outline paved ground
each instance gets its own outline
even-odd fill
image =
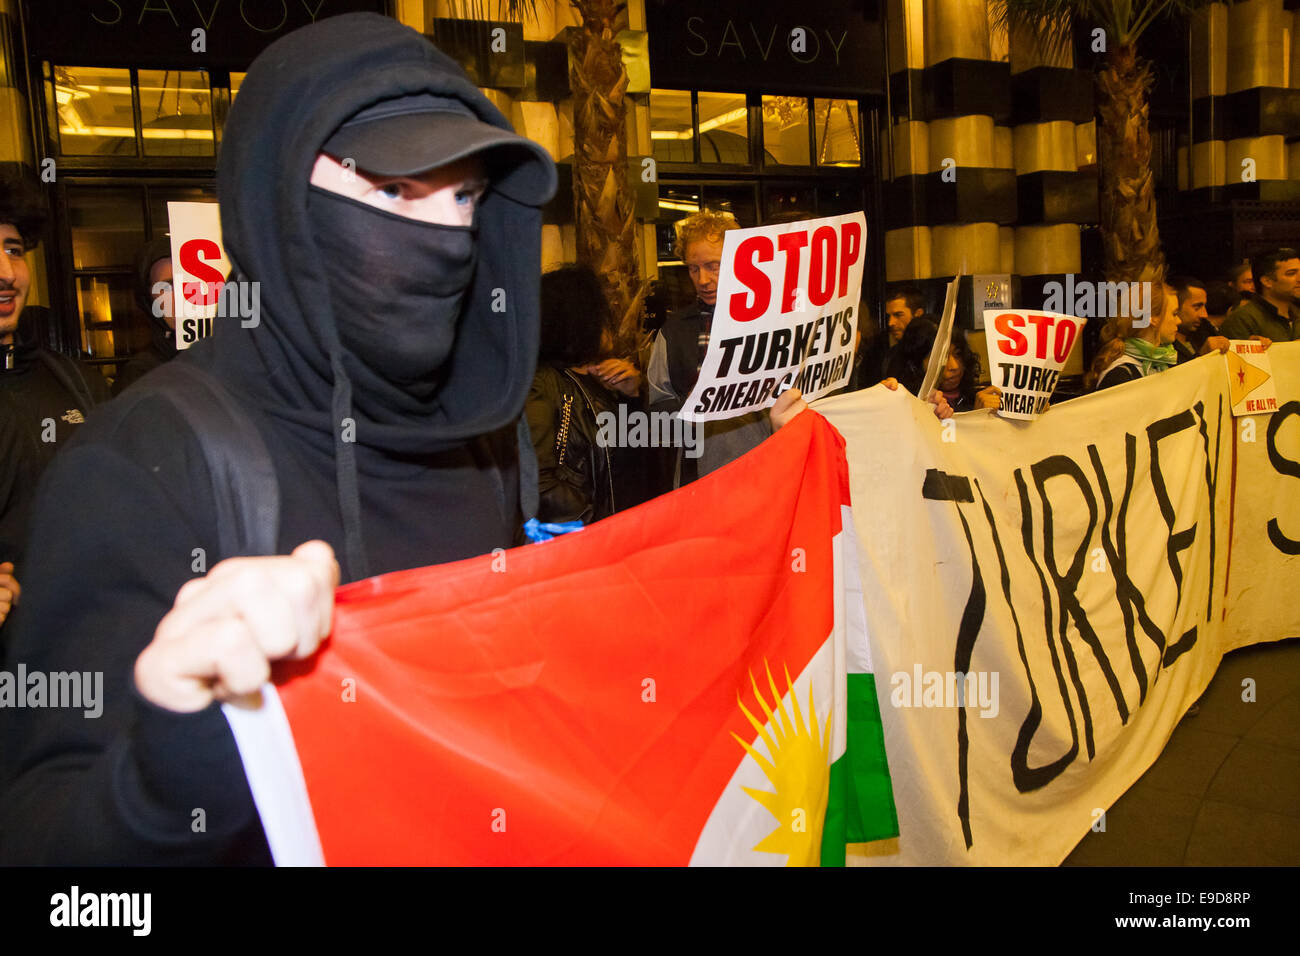
[[[1201,702],[1199,713],[1183,718],[1158,761],[1106,812],[1106,833],[1090,833],[1063,863],[1068,866],[1300,866],[1300,638],[1242,649],[1226,656]],[[1256,679],[1257,700],[1252,704],[1241,701],[1242,679],[1247,676]]]

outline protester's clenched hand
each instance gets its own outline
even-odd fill
[[[1259,342],[1266,351],[1271,345],[1273,340],[1261,335],[1252,335],[1250,338],[1255,341]]]
[[[947,419],[952,417],[954,413],[943,394],[936,390],[932,391],[926,402],[935,406],[934,413],[937,419],[942,420]]]
[[[597,378],[607,387],[632,397],[637,395],[641,386],[642,378],[641,372],[628,360],[617,358],[609,358],[597,364],[588,367],[587,372]]]
[[[14,575],[14,566],[12,562],[2,562],[0,566],[0,625],[2,625],[8,616],[13,606],[17,604],[20,596],[21,590],[18,580]]]
[[[897,379],[893,377],[888,377],[883,379],[880,383],[888,389],[892,391],[897,390],[899,386]]]
[[[216,700],[225,700],[254,691],[268,679],[272,659],[309,657],[331,630],[335,587],[340,573],[332,548],[321,540],[301,544],[290,556],[232,558],[218,564],[204,577],[188,581],[179,591],[173,608],[160,622],[153,639],[136,660],[135,681],[142,696],[161,707],[178,712],[195,712]]]
[[[975,393],[974,404],[976,409],[999,409],[1001,402],[1001,392],[996,386],[990,385]]]
[[[803,400],[801,391],[796,388],[789,388],[779,395],[769,412],[772,425],[774,431],[778,430],[803,411],[809,407],[807,402]]]
[[[1222,336],[1211,336],[1206,339],[1203,355],[1213,351],[1225,353],[1231,349],[1230,340]]]

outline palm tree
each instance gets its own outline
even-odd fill
[[[637,252],[634,188],[627,175],[627,75],[616,35],[627,26],[626,0],[496,0],[496,9],[510,19],[536,18],[539,3],[570,3],[581,19],[581,26],[570,37],[570,84],[573,100],[575,225],[578,261],[593,268],[604,280],[612,311],[619,321],[617,343],[621,352],[630,352],[636,344],[645,292]],[[493,0],[460,0],[457,11],[480,20],[489,18]]]
[[[1088,46],[1102,56],[1101,66],[1095,73],[1099,178],[1099,222],[1103,248],[1105,277],[1113,281],[1163,281],[1166,265],[1157,228],[1149,121],[1150,64],[1138,57],[1137,40],[1162,16],[1186,15],[1209,0],[1003,0],[994,18],[1001,27],[1010,29],[1012,37],[1035,37],[1043,52],[1058,55],[1072,44],[1075,25],[1094,28]]]
[[[635,347],[645,290],[638,261],[636,239],[635,196],[627,171],[628,148],[626,130],[628,76],[622,60],[622,51],[615,37],[627,24],[626,3],[621,0],[568,0],[581,17],[581,28],[571,36],[570,83],[573,96],[575,217],[578,261],[593,267],[605,280],[611,306],[618,323],[621,352]]]

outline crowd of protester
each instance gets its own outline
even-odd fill
[[[677,222],[676,250],[690,278],[693,300],[674,310],[666,284],[654,283],[645,296],[644,319],[633,348],[612,314],[601,278],[586,266],[568,265],[544,274],[540,284],[540,344],[525,415],[539,472],[539,520],[589,524],[699,478],[757,446],[801,404],[795,391],[776,408],[703,424],[696,455],[679,441],[639,445],[602,439],[601,423],[629,422],[639,415],[675,416],[695,384],[708,346],[725,232],[740,227],[729,211],[704,209]],[[0,378],[0,435],[5,465],[0,471],[0,626],[18,601],[27,522],[37,480],[62,442],[38,437],[55,404],[69,406],[59,416],[60,438],[69,438],[89,410],[106,399],[108,387],[95,369],[37,343],[22,315],[29,279],[23,255],[34,246],[44,227],[44,212],[36,184],[11,178],[3,186],[0,209],[8,252],[0,279],[0,312],[6,290],[14,301],[0,344],[6,366]],[[1173,277],[1159,289],[1150,317],[1118,316],[1103,325],[1099,347],[1083,379],[1087,391],[1113,387],[1229,347],[1229,338],[1250,338],[1265,345],[1300,338],[1300,258],[1294,249],[1278,247],[1232,267],[1211,283],[1188,275]],[[877,310],[863,303],[847,392],[881,383],[915,393],[922,386],[938,327],[919,288],[905,284],[887,289]],[[136,264],[135,303],[150,325],[150,342],[119,366],[110,386],[114,396],[176,355],[172,310],[170,240],[162,235],[140,250]],[[931,398],[939,415],[1000,407],[1001,389],[981,381],[982,362],[963,328],[955,328]]]

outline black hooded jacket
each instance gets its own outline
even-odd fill
[[[27,310],[22,313],[7,369],[0,355],[0,419],[4,419],[8,438],[0,452],[0,562],[13,561],[21,584],[27,571],[23,552],[31,503],[38,478],[60,450],[68,446],[93,408],[109,399],[109,388],[97,370],[42,345]],[[0,648],[7,633],[0,632]],[[11,634],[15,625],[5,624]]]
[[[261,317],[256,328],[218,319],[216,334],[174,360],[199,364],[236,395],[269,447],[281,494],[280,552],[317,537],[333,545],[346,581],[373,574],[466,558],[516,543],[519,524],[517,425],[534,371],[538,331],[541,211],[491,189],[478,206],[478,265],[434,399],[421,401],[376,375],[341,347],[325,271],[365,268],[365,249],[353,261],[323,262],[307,221],[308,182],[320,146],[344,120],[374,102],[423,91],[458,98],[486,122],[508,129],[508,123],[453,63],[414,31],[379,15],[353,14],[322,21],[273,43],[250,69],[226,124],[218,181],[224,241],[237,277],[260,282]],[[221,560],[210,478],[194,436],[170,405],[138,395],[151,387],[149,375],[100,412],[49,470],[38,494],[21,621],[6,667],[51,671],[103,671],[103,715],[91,720],[79,710],[0,711],[5,789],[0,795],[0,862],[91,863],[269,862],[269,855],[229,727],[216,704],[195,714],[176,714],[151,705],[135,693],[131,668],[183,584]],[[503,289],[507,312],[491,309]],[[356,441],[340,439],[347,418]]]

